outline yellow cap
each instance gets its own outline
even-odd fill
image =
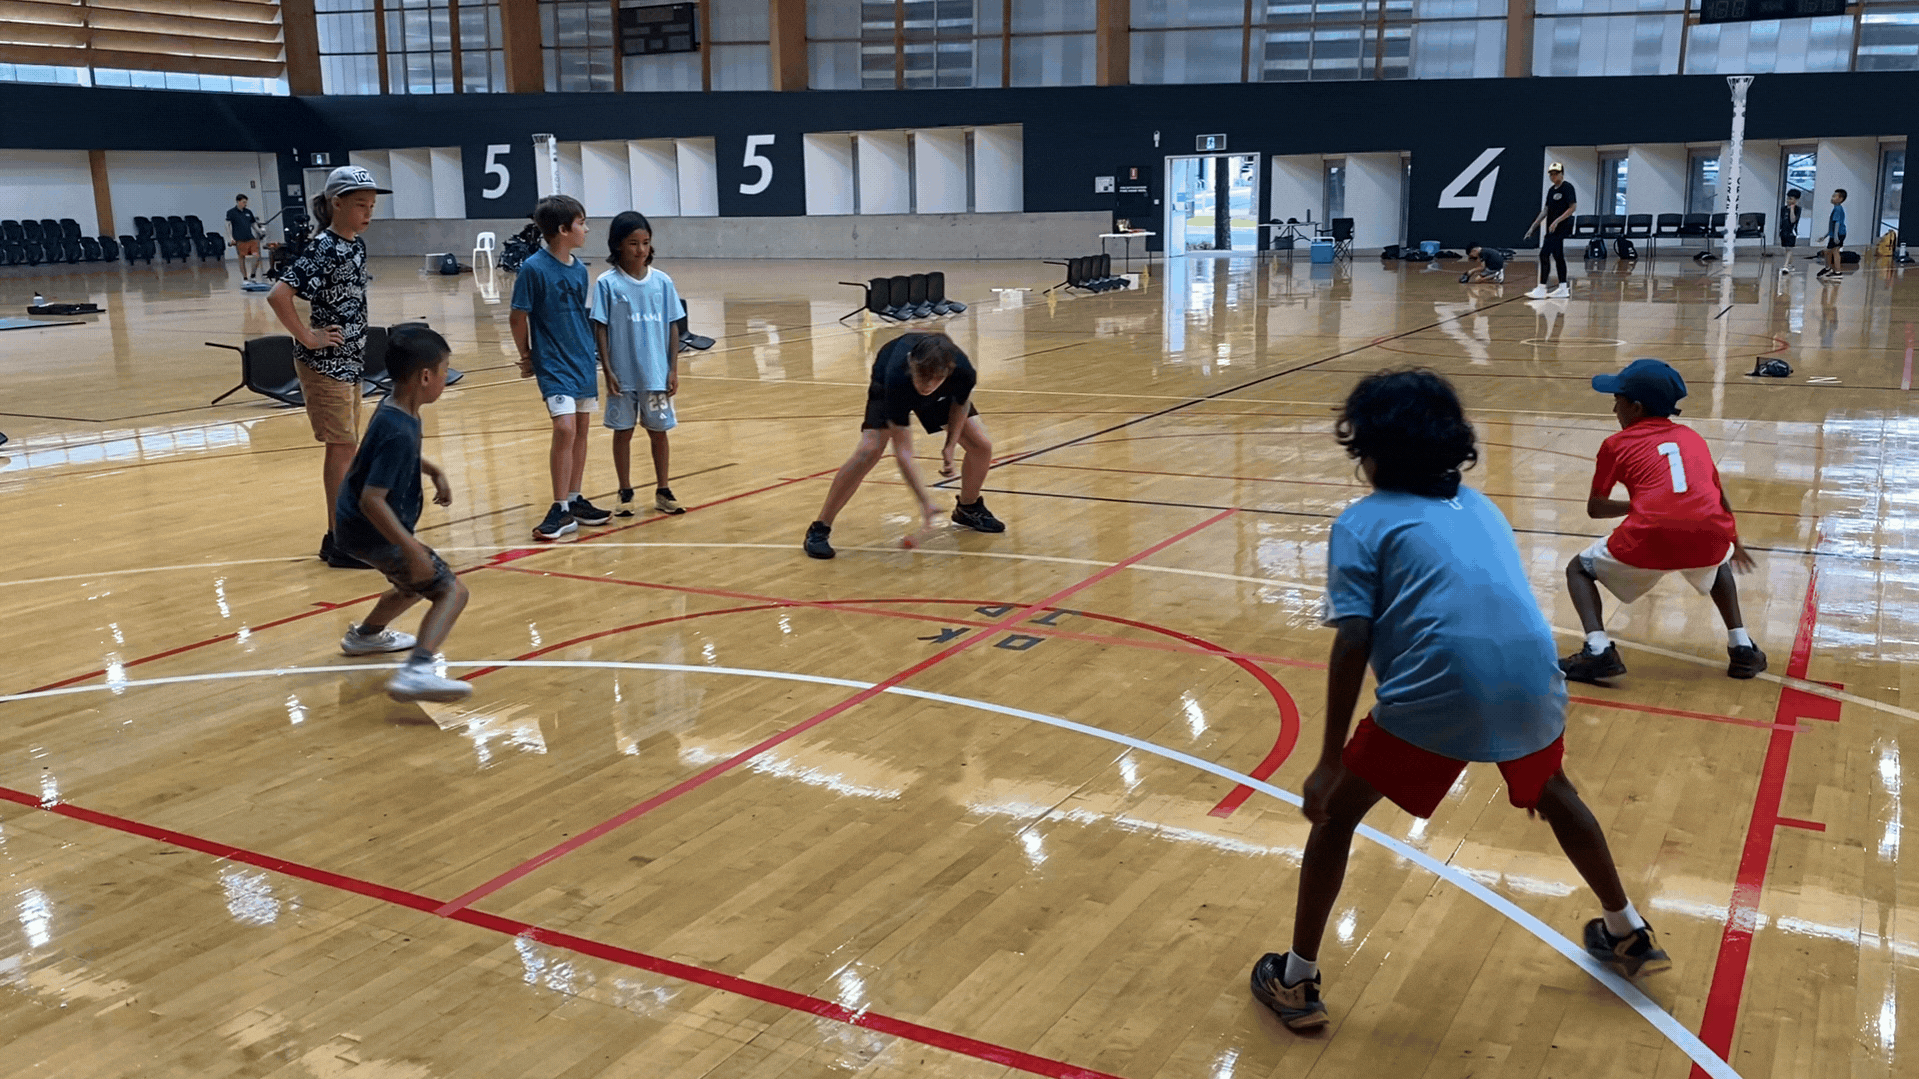
[[[1548,169],[1549,172],[1564,172],[1565,168],[1562,162],[1554,161],[1549,164]]]

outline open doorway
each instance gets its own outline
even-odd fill
[[[1257,154],[1167,157],[1165,245],[1168,256],[1257,254],[1258,158]]]

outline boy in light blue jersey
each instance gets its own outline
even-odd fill
[[[1841,269],[1847,232],[1846,216],[1844,204],[1848,196],[1844,188],[1834,190],[1830,200],[1832,207],[1830,214],[1825,246],[1822,256],[1824,267],[1816,274],[1816,278],[1835,282],[1843,277]]]
[[[1566,692],[1551,631],[1529,586],[1511,526],[1485,495],[1462,485],[1460,468],[1477,460],[1474,434],[1451,385],[1430,370],[1398,370],[1369,375],[1349,395],[1335,431],[1375,491],[1346,509],[1331,528],[1325,622],[1338,629],[1328,666],[1326,726],[1320,759],[1303,788],[1304,814],[1314,823],[1302,859],[1292,949],[1262,956],[1251,973],[1252,993],[1293,1030],[1315,1029],[1329,1022],[1320,994],[1319,945],[1343,880],[1354,830],[1382,796],[1419,818],[1430,818],[1469,761],[1497,762],[1514,805],[1545,818],[1578,872],[1598,895],[1605,913],[1584,926],[1587,953],[1630,974],[1666,970],[1671,962],[1626,896],[1602,831],[1561,770]],[[1378,680],[1376,707],[1346,738],[1369,661]]]
[[[609,230],[610,268],[597,278],[592,293],[590,318],[608,393],[604,423],[613,433],[613,453],[620,490],[615,515],[632,516],[634,492],[630,476],[632,437],[636,424],[647,429],[656,477],[655,506],[665,514],[685,512],[670,490],[668,431],[677,425],[672,400],[678,389],[677,360],[681,340],[673,324],[683,307],[673,281],[664,271],[652,268],[651,224],[639,212],[627,211],[614,218]]]

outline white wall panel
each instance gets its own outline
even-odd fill
[[[234,205],[236,194],[246,193],[256,214],[263,220],[279,210],[279,199],[261,183],[260,156],[254,153],[110,151],[105,155],[117,233],[132,234],[134,216],[198,215],[207,231],[225,232],[225,212]],[[84,190],[87,206],[85,213],[69,215],[87,224],[94,220],[90,181]],[[376,181],[385,178],[385,154],[380,154],[380,169],[375,172]],[[390,197],[381,197],[380,204],[389,213],[375,216],[390,216]],[[12,186],[11,176],[0,188]],[[84,169],[86,154],[79,154]]]
[[[630,206],[650,218],[679,216],[681,212],[678,153],[676,145],[672,140],[636,140],[627,142],[628,164],[630,181]]]
[[[961,128],[922,129],[913,133],[915,147],[913,166],[916,211],[920,213],[962,213],[968,210],[966,133]]]
[[[713,138],[676,140],[680,203],[680,211],[682,216],[718,216],[718,185],[715,144]]]
[[[911,212],[911,183],[907,132],[902,131],[858,132],[859,205],[857,209],[860,214],[901,214]]]
[[[82,223],[83,232],[91,232],[96,224],[91,174],[87,150],[34,150],[0,149],[0,176],[6,177],[0,184],[0,220],[72,218]],[[116,231],[132,232],[128,217],[128,227]],[[226,193],[229,203],[236,190]]]
[[[1020,124],[976,128],[974,135],[974,208],[976,212],[1023,212],[1023,128]]]
[[[803,135],[806,211],[809,216],[845,215],[855,213],[852,137],[844,132]]]

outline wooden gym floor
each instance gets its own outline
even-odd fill
[[[1526,302],[1526,262],[1503,289],[1399,264],[1177,260],[1137,292],[1042,298],[1055,268],[1022,262],[948,267],[949,292],[974,306],[944,324],[981,368],[980,405],[1001,461],[987,487],[1005,535],[943,534],[917,553],[898,550],[911,502],[884,463],[835,528],[838,561],[808,561],[797,545],[856,429],[869,357],[896,330],[841,327],[854,293],[834,282],[922,268],[884,264],[666,260],[715,349],[687,356],[673,449],[684,518],[645,517],[537,549],[527,537],[545,502],[547,423],[532,389],[513,376],[505,306],[403,259],[376,263],[375,320],[427,319],[450,338],[467,379],[426,413],[427,453],[450,472],[458,501],[421,524],[474,594],[447,655],[477,686],[470,706],[421,708],[386,701],[378,662],[342,659],[336,640],[380,582],[318,563],[320,453],[301,416],[244,393],[207,407],[235,379],[235,356],[201,344],[278,331],[261,297],[239,292],[232,264],[0,276],[0,310],[17,311],[35,290],[107,308],[81,326],[0,333],[0,529],[0,649],[0,1075],[77,1077],[828,1076],[1417,1077],[1686,1076],[1709,1046],[1748,1079],[1912,1075],[1919,1030],[1919,882],[1901,848],[1915,641],[1912,471],[1919,462],[1919,412],[1909,392],[1919,284],[1879,267],[1830,287],[1751,258],[1725,283],[1687,261],[1579,272],[1572,302]],[[1730,682],[1714,609],[1675,580],[1610,618],[1632,670],[1611,688],[1574,687],[1568,769],[1606,826],[1629,888],[1676,960],[1639,995],[1561,954],[1596,907],[1542,825],[1508,807],[1495,769],[1473,767],[1429,823],[1382,806],[1359,845],[1322,959],[1334,1027],[1318,1038],[1289,1034],[1247,994],[1249,964],[1287,943],[1304,821],[1291,803],[1319,738],[1326,633],[1316,620],[1329,520],[1362,490],[1330,435],[1330,409],[1362,372],[1416,362],[1449,374],[1475,410],[1484,456],[1469,478],[1506,510],[1552,624],[1574,626],[1561,567],[1603,527],[1582,514],[1594,450],[1615,424],[1587,377],[1644,354],[1675,362],[1692,384],[1684,418],[1710,440],[1759,568],[1740,587],[1769,675]],[[595,429],[588,493],[612,490],[608,438]],[[1767,354],[1796,367],[1783,382],[1744,377]]]

